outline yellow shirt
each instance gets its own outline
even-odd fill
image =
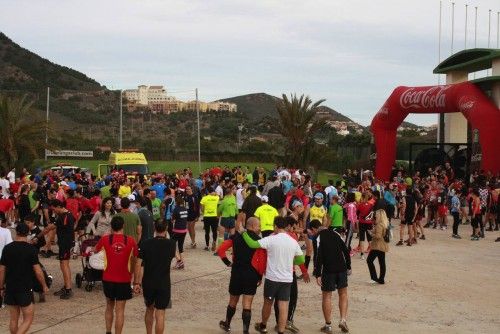
[[[255,217],[259,218],[260,221],[261,231],[265,231],[274,230],[274,218],[279,215],[278,211],[273,207],[270,205],[266,203],[265,203],[258,208],[257,208],[254,214]]]
[[[119,188],[118,194],[120,198],[123,198],[129,196],[132,192],[131,187],[123,185],[122,184]]]
[[[200,204],[203,205],[203,216],[206,217],[216,217],[217,215],[217,207],[220,199],[218,195],[209,195],[211,194],[204,196],[201,200]]]
[[[309,215],[310,221],[314,220],[318,220],[321,222],[323,222],[323,218],[326,216],[327,212],[324,206],[321,206],[319,207],[315,205],[311,207],[309,211]]]

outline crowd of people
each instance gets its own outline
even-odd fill
[[[4,304],[10,306],[10,333],[27,333],[33,319],[33,291],[38,293],[42,303],[52,280],[38,259],[57,256],[64,284],[53,294],[64,300],[73,296],[70,260],[82,254],[82,240],[92,238],[97,242],[91,253],[105,258],[102,277],[106,306],[105,316],[106,332],[122,333],[126,302],[135,294],[143,294],[146,307],[145,322],[147,333],[164,333],[165,312],[171,301],[170,269],[181,270],[189,264],[184,256],[186,236],[188,248],[197,248],[195,225],[202,220],[204,232],[204,250],[220,257],[224,264],[231,267],[229,298],[225,318],[219,322],[220,328],[229,333],[238,302],[241,298],[243,327],[245,334],[251,330],[252,302],[263,277],[264,302],[261,319],[253,327],[258,333],[268,333],[267,325],[274,306],[277,333],[299,332],[293,320],[299,294],[298,281],[310,283],[309,268],[322,292],[322,308],[325,324],[320,330],[325,333],[332,333],[332,292],[337,290],[339,298],[339,329],[347,333],[348,277],[351,273],[351,257],[358,256],[367,262],[371,284],[385,284],[386,265],[385,257],[394,234],[392,220],[400,219],[399,239],[393,243],[397,246],[414,246],[426,239],[426,228],[447,230],[451,216],[452,238],[459,239],[470,231],[470,241],[480,241],[488,231],[498,231],[500,220],[500,178],[481,172],[474,173],[469,181],[456,178],[450,163],[423,172],[408,175],[403,169],[394,168],[390,182],[377,180],[371,171],[347,170],[338,181],[329,180],[327,185],[316,183],[306,171],[288,169],[280,166],[268,171],[262,168],[215,166],[196,176],[189,168],[170,174],[133,175],[117,169],[100,180],[85,170],[66,174],[61,170],[40,171],[31,175],[25,170],[0,172],[0,289]],[[230,260],[226,254],[230,249],[233,254]],[[11,237],[11,230],[15,230],[15,241]],[[373,263],[379,262],[379,274]],[[57,255],[53,250],[57,244]]]

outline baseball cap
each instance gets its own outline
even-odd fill
[[[136,200],[136,196],[133,194],[131,194],[126,197],[132,202],[134,202]]]
[[[262,201],[267,203],[269,200],[268,196],[264,195],[261,197],[261,199]]]
[[[322,193],[320,192],[319,192],[315,194],[314,197],[316,199],[323,199],[324,197]]]
[[[292,207],[293,208],[294,208],[298,206],[303,206],[303,203],[299,200],[295,200],[294,202],[293,200]]]

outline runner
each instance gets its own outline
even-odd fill
[[[267,322],[270,316],[274,300],[277,299],[279,310],[278,334],[284,333],[287,320],[288,307],[290,296],[290,292],[293,280],[293,265],[299,265],[304,263],[304,257],[299,245],[293,238],[286,233],[287,222],[285,218],[277,216],[274,221],[275,229],[275,234],[257,241],[253,240],[246,232],[242,235],[249,248],[263,248],[267,250],[266,280],[264,286],[264,304],[262,310],[262,319],[260,323],[256,323],[255,330],[261,333],[267,333]]]
[[[4,247],[0,260],[0,299],[4,299],[4,303],[9,306],[10,316],[10,320],[9,329],[11,333],[23,334],[28,332],[33,321],[34,316],[33,293],[33,271],[43,288],[44,293],[48,292],[48,288],[45,281],[39,262],[36,248],[28,243],[27,238],[29,233],[29,229],[27,225],[23,223],[19,223],[16,227],[16,236],[15,240]],[[22,321],[19,325],[19,320],[22,313]]]
[[[216,249],[217,235],[218,222],[217,211],[218,204],[220,199],[216,192],[213,186],[209,194],[203,197],[200,202],[200,211],[203,212],[203,218],[205,234],[205,245],[206,243],[205,251],[209,251],[210,231],[212,232],[212,249],[213,253]]]
[[[219,322],[220,328],[227,332],[231,332],[231,321],[236,311],[236,307],[242,295],[242,307],[243,333],[249,333],[251,320],[251,310],[253,299],[255,295],[257,287],[260,285],[262,277],[255,269],[252,265],[252,260],[256,249],[250,248],[238,232],[222,244],[217,251],[219,256],[226,266],[231,267],[231,274],[229,286],[229,292],[230,296],[228,305],[226,311],[226,319]],[[254,240],[259,240],[260,228],[260,223],[257,218],[252,217],[247,220],[246,227],[247,233],[250,238]],[[227,259],[226,252],[232,247],[232,262]]]
[[[339,301],[340,320],[338,327],[345,333],[349,332],[346,319],[347,318],[348,298],[347,291],[348,281],[348,277],[351,273],[351,261],[349,251],[341,236],[335,228],[330,228],[320,231],[314,228],[314,232],[318,234],[318,252],[317,261],[313,275],[316,277],[317,284],[321,287],[322,293],[322,306],[325,324],[320,330],[325,333],[332,333],[332,292],[338,289]]]
[[[103,289],[106,299],[105,322],[107,334],[111,333],[114,317],[115,323],[115,334],[121,334],[124,323],[124,314],[126,301],[132,298],[132,290],[130,285],[132,277],[132,268],[134,268],[134,261],[138,254],[138,249],[134,238],[124,234],[124,228],[125,222],[122,216],[117,215],[112,218],[111,223],[112,234],[103,236],[95,247],[95,251],[100,252],[103,248],[105,255],[105,266],[102,279],[103,283]]]
[[[218,207],[218,213],[221,217],[220,224],[223,230],[223,239],[226,240],[235,233],[235,219],[238,212],[237,207],[236,198],[234,194],[235,192],[235,188],[231,183],[224,191],[224,198],[220,203]]]
[[[184,269],[185,264],[183,258],[184,246],[184,242],[187,232],[187,226],[188,210],[184,206],[184,200],[182,195],[178,195],[175,200],[176,201],[176,205],[172,215],[173,231],[173,235],[172,240],[177,244],[177,250],[175,256],[177,261],[174,269]]]
[[[57,217],[55,223],[51,223],[36,237],[40,239],[52,230],[56,230],[58,248],[59,252],[58,258],[60,262],[60,266],[63,277],[64,285],[60,290],[55,292],[54,295],[58,296],[62,299],[69,299],[73,296],[71,273],[69,262],[71,255],[71,250],[74,245],[74,236],[75,220],[72,214],[66,209],[61,201],[55,199],[50,204],[52,210]]]
[[[418,207],[414,196],[410,191],[402,198],[402,203],[400,229],[400,239],[396,246],[400,246],[404,245],[404,239],[405,227],[409,228],[408,229],[408,240],[406,240],[407,246],[412,246],[414,237],[413,234],[413,228],[412,226],[416,216]]]
[[[131,203],[129,198],[125,197],[120,199],[121,211],[116,215],[122,218],[124,222],[124,234],[129,236],[133,238],[136,243],[137,243],[141,240],[142,228],[140,220],[137,214],[130,211],[130,205]]]
[[[260,220],[260,228],[262,237],[266,237],[270,235],[274,232],[274,221],[275,217],[279,216],[278,212],[275,208],[268,204],[268,197],[263,195],[261,199],[263,204],[255,210],[254,215],[256,217]]]
[[[142,290],[146,307],[145,320],[146,334],[153,334],[153,324],[155,327],[155,333],[160,334],[164,333],[165,319],[165,309],[171,307],[171,292],[170,269],[171,262],[175,255],[175,243],[167,238],[166,230],[167,226],[165,222],[156,222],[155,225],[156,236],[152,239],[145,241],[141,247],[138,258],[135,265],[134,286],[134,292],[139,294]],[[158,256],[158,254],[163,254],[163,256]]]

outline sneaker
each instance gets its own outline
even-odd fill
[[[418,239],[425,240],[426,240],[426,239],[425,235],[420,235],[422,236]]]
[[[458,239],[462,239],[461,238],[458,234],[452,234],[452,238]]]
[[[65,289],[64,293],[60,295],[60,299],[66,300],[70,299],[73,295],[72,289],[68,290]]]
[[[400,240],[396,245],[396,246],[400,246],[404,245],[404,244],[403,240]]]
[[[207,245],[204,249],[205,251],[209,251],[209,247]]]
[[[495,238],[495,242],[500,242],[500,238],[499,236],[496,240]]]
[[[333,330],[331,325],[325,324],[322,328],[321,326],[320,332],[327,333],[333,333]]]
[[[61,289],[53,293],[54,296],[60,296],[65,293],[66,290],[63,286]]]
[[[293,333],[299,333],[300,330],[293,324],[293,321],[287,321],[287,323],[285,327],[285,329],[291,331]]]
[[[361,254],[360,258],[361,260],[365,260],[365,258],[364,254]]]
[[[231,332],[231,329],[229,325],[227,325],[225,321],[221,320],[219,323],[219,327],[226,332]]]
[[[216,248],[216,244],[214,243],[213,242],[211,249],[212,252],[215,252]]]
[[[338,327],[340,328],[343,333],[348,333],[349,331],[347,324],[345,319],[342,319],[339,323]]]
[[[191,248],[194,249],[197,247],[196,241],[195,243],[191,243]]]
[[[372,279],[373,280],[368,281],[368,285],[369,284],[373,285],[378,283],[378,282]]]
[[[479,241],[480,240],[478,236],[473,236],[471,239],[471,241]]]
[[[442,226],[441,228],[442,230],[446,230],[448,228],[446,226]]]
[[[490,232],[494,230],[492,229],[494,228],[490,227],[485,230]]]
[[[267,328],[262,326],[262,323],[258,322],[260,323],[255,323],[255,326],[254,327],[257,332],[262,333],[268,333]]]

